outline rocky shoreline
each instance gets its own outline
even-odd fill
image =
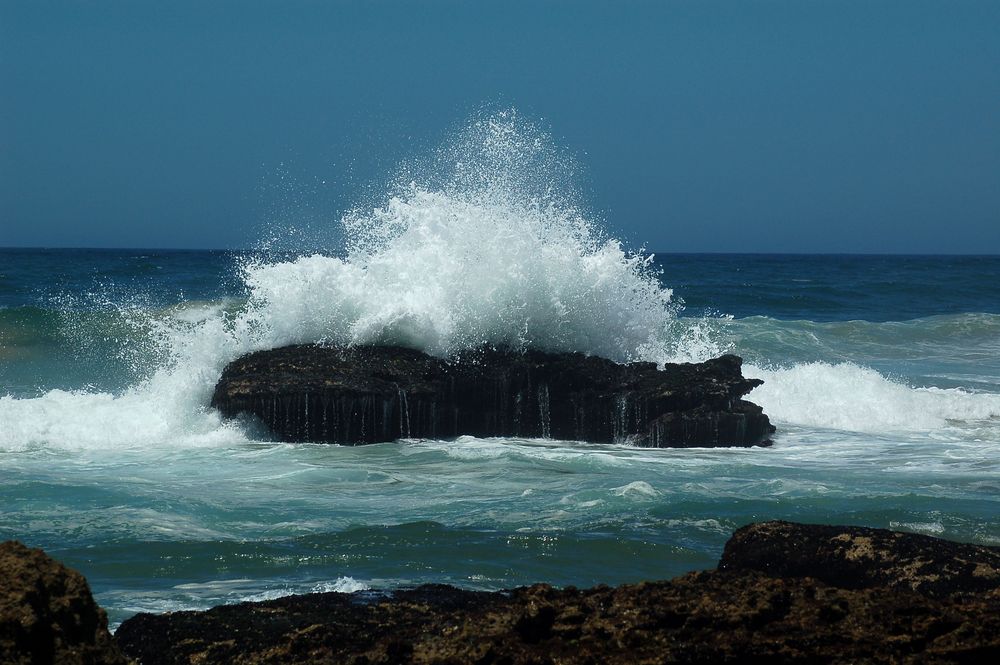
[[[17,541],[0,542],[0,663],[12,665],[29,665],[44,663],[123,665],[128,662],[109,631],[106,613],[94,601],[85,577],[54,560],[39,549],[29,548]]]
[[[645,663],[773,662],[796,663],[995,663],[1000,656],[1000,549],[878,529],[766,522],[738,529],[727,544],[718,568],[663,581],[582,590],[539,585],[489,593],[432,584],[396,592],[320,593],[161,615],[140,614],[122,623],[113,640],[83,578],[37,551],[12,542],[0,545],[0,579],[6,579],[0,603],[0,662],[123,663],[126,657],[147,665],[166,663]]]
[[[210,404],[227,417],[252,416],[279,440],[358,444],[393,441],[402,438],[450,438],[462,435],[544,438],[663,447],[768,445],[774,428],[760,407],[741,398],[763,382],[742,377],[740,357],[728,355],[701,363],[669,364],[659,370],[654,363],[619,364],[602,358],[574,353],[553,353],[482,348],[445,360],[411,349],[388,346],[333,347],[298,345],[250,353],[228,364],[219,380]]]

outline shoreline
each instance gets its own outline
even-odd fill
[[[11,581],[0,622],[0,654],[6,662],[25,662],[23,648],[47,636],[53,654],[69,662],[122,663],[126,657],[145,664],[202,662],[289,663],[522,663],[743,662],[764,659],[786,662],[978,662],[1000,656],[1000,547],[953,542],[929,536],[863,527],[812,525],[776,521],[756,523],[738,529],[729,540],[716,569],[686,574],[671,580],[581,589],[540,584],[497,592],[469,591],[445,585],[428,585],[390,592],[317,593],[156,615],[140,613],[125,621],[111,638],[103,611],[93,602],[83,577],[42,554],[11,541],[0,546],[4,576]],[[37,589],[46,586],[52,598],[70,588],[74,596],[51,601],[52,616],[46,616]],[[35,610],[17,614],[18,592]],[[32,635],[34,642],[12,641],[9,636]],[[68,627],[62,607],[75,608]],[[38,579],[25,579],[25,560]],[[39,625],[52,627],[52,635],[41,635]]]

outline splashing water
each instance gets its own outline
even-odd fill
[[[618,241],[608,238],[570,202],[570,190],[552,187],[569,177],[548,136],[510,112],[474,123],[452,144],[438,152],[427,183],[407,182],[383,206],[351,212],[342,219],[347,240],[345,258],[315,255],[290,262],[248,266],[245,278],[270,345],[319,341],[341,344],[388,343],[413,347],[441,357],[483,344],[599,354],[620,361],[643,359],[665,361],[676,351],[667,342],[677,306],[658,280],[649,256],[627,253]]]
[[[316,255],[272,263],[249,261],[242,273],[249,297],[244,309],[193,316],[183,308],[132,326],[148,332],[149,357],[167,357],[147,380],[119,394],[52,391],[38,400],[0,399],[0,414],[19,425],[0,434],[0,446],[21,447],[56,441],[73,446],[122,446],[184,441],[199,444],[240,435],[205,407],[225,363],[248,351],[297,343],[396,344],[443,356],[482,345],[583,352],[622,361],[687,359],[711,354],[695,325],[678,325],[672,293],[660,284],[651,256],[628,252],[581,211],[573,185],[574,161],[557,150],[549,135],[511,110],[476,120],[436,152],[427,164],[405,166],[385,203],[351,211],[341,219],[345,240],[340,256]]]

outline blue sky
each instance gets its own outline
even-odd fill
[[[334,225],[341,211],[364,198],[405,159],[424,154],[482,107],[513,107],[544,124],[583,165],[586,202],[627,244],[663,251],[1000,253],[1000,2],[746,0],[673,2],[388,2],[9,2],[0,2],[0,246],[246,247],[288,225]]]

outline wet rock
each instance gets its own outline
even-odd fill
[[[29,548],[16,541],[0,542],[0,662],[7,664],[52,663],[81,664],[123,664],[127,662],[108,631],[106,613],[95,604],[84,577],[47,556],[42,550]]]
[[[819,547],[776,547],[771,550],[802,559],[802,566],[836,566],[857,556],[846,538],[870,537],[852,527],[825,527],[821,533],[806,525],[768,523],[739,530],[720,570],[692,573],[669,581],[587,589],[556,589],[543,584],[495,593],[467,591],[437,584],[393,593],[314,594],[165,615],[140,614],[123,623],[116,636],[127,654],[148,665],[199,662],[279,663],[535,663],[703,663],[732,662],[835,663],[994,663],[1000,655],[1000,587],[972,591],[959,583],[949,592],[912,582],[908,566],[916,561],[934,561],[946,571],[958,544],[909,534],[889,536],[896,559],[879,574],[849,580],[849,587],[835,586],[810,576],[779,577],[753,569],[769,536],[782,544],[797,528]],[[994,549],[960,545],[960,566],[971,566],[971,576],[993,579],[998,572]],[[953,582],[965,573],[952,571]],[[858,545],[867,552],[868,540]]]
[[[1000,588],[1000,548],[958,543],[929,536],[865,527],[810,525],[779,521],[750,524],[736,531],[727,543],[719,565],[720,570],[739,571],[753,570],[775,577],[811,577],[833,586],[850,589],[883,587],[896,590],[907,589],[931,596],[944,596],[961,592],[984,592]]]
[[[449,438],[461,435],[535,437],[602,442],[625,442],[656,447],[767,445],[774,429],[760,407],[741,398],[762,382],[742,377],[740,358],[731,355],[696,364],[672,364],[659,371],[653,363],[618,364],[605,359],[570,353],[519,352],[483,349],[444,361],[414,350],[387,346],[339,348],[301,345],[256,352],[235,360],[225,368],[211,402],[227,417],[252,414],[281,440],[352,444],[391,441],[403,438]]]

